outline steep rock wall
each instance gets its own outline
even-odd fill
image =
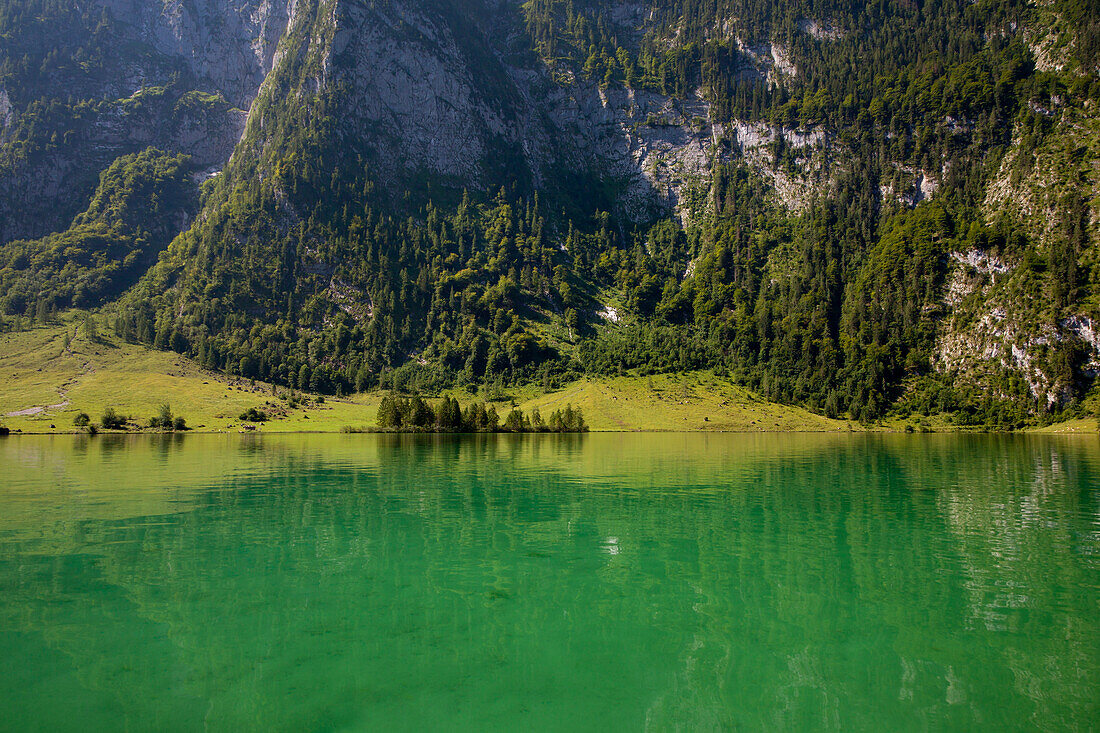
[[[120,156],[150,147],[190,155],[198,169],[220,169],[228,160],[243,131],[246,112],[273,63],[276,48],[293,10],[294,0],[248,0],[228,6],[215,0],[170,0],[154,3],[137,0],[97,0],[92,6],[112,18],[110,46],[130,48],[134,52],[107,57],[109,64],[82,78],[51,77],[40,91],[42,99],[77,100],[51,120],[54,131],[37,121],[34,126],[53,136],[36,140],[34,130],[20,124],[26,109],[15,104],[6,91],[0,91],[0,152],[8,162],[0,168],[0,243],[19,238],[34,238],[64,228],[87,201],[102,170]]]

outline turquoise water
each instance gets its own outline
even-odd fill
[[[617,435],[579,436],[211,436],[72,439],[20,437],[0,441],[0,729],[11,730],[963,730],[1090,730],[1100,725],[1100,442],[1093,437]]]

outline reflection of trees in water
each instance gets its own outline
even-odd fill
[[[770,440],[710,435],[698,443],[676,436],[384,436],[309,439],[272,438],[149,446],[148,462],[113,452],[117,482],[126,483],[126,470],[173,486],[169,473],[203,478],[175,511],[133,515],[141,490],[123,497],[118,519],[67,522],[57,557],[40,556],[19,570],[0,563],[5,596],[0,603],[4,628],[40,628],[51,645],[71,655],[86,685],[110,691],[138,727],[157,723],[164,690],[174,690],[181,714],[200,714],[226,727],[317,726],[316,711],[329,710],[331,726],[362,724],[356,711],[398,716],[403,701],[433,699],[437,714],[461,709],[515,721],[521,701],[543,700],[568,722],[638,727],[881,728],[903,716],[922,725],[962,727],[1028,719],[1071,722],[1096,709],[1098,630],[1082,620],[1096,605],[1095,556],[1068,551],[1095,520],[1096,450],[1057,442],[979,437]],[[99,460],[90,447],[75,463]],[[609,720],[609,710],[635,718]]]
[[[1100,567],[1095,558],[1100,536],[1083,540],[1083,532],[1098,516],[1095,487],[1100,485],[1095,441],[1054,441],[1017,436],[1000,439],[959,465],[950,491],[945,491],[939,503],[947,520],[962,576],[964,629],[970,636],[985,631],[1015,641],[995,657],[981,648],[974,655],[1000,667],[1006,675],[1005,685],[1031,704],[1022,718],[1035,725],[1072,727],[1079,701],[1095,691],[1100,636],[1095,628],[1080,628],[1081,618],[1064,611],[1097,603],[1095,578]]]

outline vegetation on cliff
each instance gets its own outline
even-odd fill
[[[446,389],[535,384],[548,391],[583,376],[607,378],[712,369],[772,400],[869,423],[893,413],[952,414],[956,421],[1018,427],[1053,411],[1079,411],[1093,388],[1096,345],[1064,323],[1096,323],[1100,277],[1094,149],[1073,136],[1093,123],[1100,100],[1096,9],[1081,1],[893,3],[662,0],[640,15],[601,1],[531,0],[514,19],[528,34],[503,41],[471,18],[502,12],[471,2],[466,15],[434,0],[409,5],[433,18],[462,51],[473,84],[507,90],[506,74],[549,72],[556,84],[615,87],[706,102],[709,119],[687,122],[713,131],[710,171],[701,185],[699,216],[665,216],[638,226],[612,211],[619,181],[597,178],[570,185],[536,181],[517,146],[496,148],[480,176],[493,185],[429,177],[413,190],[393,190],[379,171],[403,164],[349,125],[359,106],[331,18],[318,2],[301,2],[231,162],[203,186],[199,217],[168,246],[174,220],[191,206],[182,158],[152,151],[121,158],[106,171],[90,204],[69,230],[41,240],[0,243],[0,328],[47,320],[55,308],[109,305],[109,321],[118,337],[189,356],[205,368],[293,389],[344,395],[376,387],[437,395]],[[32,99],[65,69],[111,65],[107,25],[39,61],[8,34],[0,46],[0,81],[20,106],[1,151],[15,162],[54,139],[76,108]],[[823,183],[794,207],[775,194],[781,182],[807,175],[809,153],[789,142],[795,130],[810,135],[831,164]],[[1011,352],[1010,326],[1021,333],[1022,355],[975,375],[944,344],[945,328],[973,353]],[[1002,263],[1006,277],[946,301],[959,263],[984,258]],[[764,163],[749,161],[733,128],[769,134]],[[1052,185],[1025,152],[1032,149],[1057,151],[1064,176]],[[1058,191],[1024,213],[1011,194],[1042,175],[1035,187]],[[1004,310],[1006,325],[986,328],[1005,343],[973,345],[962,338]],[[0,29],[34,22],[0,2]],[[221,108],[218,95],[191,93],[186,106]]]

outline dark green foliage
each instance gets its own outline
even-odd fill
[[[126,427],[127,419],[117,413],[113,407],[107,407],[104,412],[101,418],[100,423],[103,428],[111,430],[123,429]]]
[[[549,432],[587,432],[588,428],[580,408],[574,408],[571,404],[567,404],[564,410],[556,410],[552,412],[546,424],[545,430]]]
[[[555,410],[549,423],[544,423],[537,408],[529,419],[519,408],[512,408],[501,425],[496,409],[481,402],[473,403],[463,409],[455,398],[444,396],[434,407],[417,395],[405,399],[390,392],[380,403],[377,415],[377,424],[380,429],[409,432],[587,432],[588,428],[580,409],[567,405],[564,411]]]
[[[525,432],[530,431],[531,427],[530,421],[525,417],[522,411],[517,408],[513,408],[505,418],[502,428],[507,432]]]
[[[78,427],[87,427],[90,423],[90,418],[88,414],[84,412],[79,412],[74,418],[74,425]]]
[[[268,420],[269,416],[265,411],[253,407],[249,408],[239,415],[240,420],[248,422],[264,422]]]
[[[184,156],[171,156],[150,148],[143,153],[121,157],[102,173],[99,185],[87,209],[75,219],[68,230],[34,241],[15,241],[0,247],[0,312],[24,313],[43,304],[52,307],[91,307],[118,296],[144,273],[177,232],[178,218],[194,208],[195,202]]]
[[[274,216],[255,182],[242,185],[213,217],[181,236],[115,321],[118,334],[192,355],[206,367],[319,392],[351,391],[375,386],[432,392],[455,384],[502,378],[510,382],[533,379],[542,367],[561,373],[567,366],[544,341],[527,329],[522,319],[536,309],[548,311],[584,298],[569,291],[569,277],[554,272],[565,256],[547,239],[537,200],[512,203],[501,193],[492,203],[477,205],[465,200],[450,216],[428,206],[422,222],[398,221],[379,215],[363,200],[334,210],[332,201],[317,202],[314,217],[281,236],[274,227]],[[166,292],[167,277],[180,279],[178,290]],[[421,354],[421,362],[407,362],[410,354]]]

